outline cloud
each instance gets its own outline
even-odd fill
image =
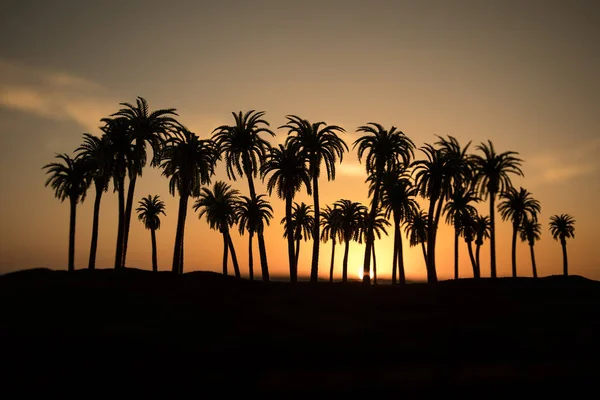
[[[572,179],[590,174],[599,169],[598,162],[594,155],[600,148],[600,138],[594,138],[579,145],[564,149],[560,151],[544,153],[533,157],[529,163],[543,182],[553,184],[561,183]]]
[[[336,172],[341,175],[352,177],[360,177],[365,178],[367,177],[364,166],[358,163],[354,163],[345,161],[336,166]]]

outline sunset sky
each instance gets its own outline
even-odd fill
[[[348,131],[343,137],[349,146],[359,137],[355,128],[372,121],[404,131],[419,147],[441,135],[453,135],[463,144],[492,140],[497,151],[519,151],[525,176],[512,182],[529,190],[541,203],[542,240],[535,245],[539,274],[550,275],[562,273],[562,247],[548,233],[549,216],[569,212],[576,220],[575,240],[568,240],[570,272],[600,280],[600,247],[596,240],[600,216],[597,205],[600,188],[600,51],[600,8],[595,1],[351,1],[117,1],[8,1],[3,3],[0,26],[0,273],[35,267],[66,269],[69,207],[55,198],[52,189],[43,187],[46,177],[42,166],[52,161],[55,153],[72,152],[80,143],[84,132],[100,135],[99,120],[142,95],[152,108],[177,108],[180,122],[205,139],[217,125],[233,123],[232,111],[263,110],[277,134],[270,142],[282,144],[288,132],[275,129],[285,123],[285,114],[296,114],[308,120],[340,125]],[[137,185],[135,202],[151,193],[163,197],[167,213],[157,234],[159,269],[171,268],[178,202],[168,193],[168,183],[159,170],[147,167]],[[190,210],[186,226],[185,270],[221,270],[222,237]],[[338,167],[335,182],[320,179],[321,206],[342,198],[368,203],[365,171],[352,150]],[[102,203],[97,265],[101,268],[113,267],[117,224],[117,197],[110,188]],[[281,221],[285,204],[274,195],[271,200],[276,215],[265,235],[272,274],[288,274],[287,256]],[[90,243],[94,192],[90,190],[77,215],[76,268],[86,268]],[[134,216],[131,225],[127,266],[151,269],[150,234]],[[437,245],[438,275],[443,279],[452,277],[453,237],[451,227],[443,225]],[[511,226],[497,215],[498,275],[509,276]],[[410,248],[403,236],[408,279],[424,279],[426,270],[420,248]],[[389,237],[376,242],[379,276],[391,275],[392,229]],[[522,276],[532,276],[528,245],[517,243],[518,270]],[[363,245],[350,244],[349,276],[355,277],[362,263]],[[242,271],[247,274],[247,236],[241,237],[235,231],[233,238]],[[302,242],[299,274],[308,275],[312,243]],[[320,277],[327,277],[331,244],[321,246]],[[461,276],[473,276],[465,243],[461,241]],[[482,274],[489,277],[489,245],[487,241],[482,250]],[[232,185],[248,196],[245,178]],[[336,271],[341,276],[342,247],[338,247]],[[222,163],[213,181],[227,179]],[[313,203],[304,190],[295,200]],[[488,202],[477,207],[487,215]],[[255,269],[261,265],[255,249]],[[259,184],[256,191],[265,193],[265,185]]]

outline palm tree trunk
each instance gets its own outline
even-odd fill
[[[428,260],[427,253],[425,245],[425,242],[421,242],[421,245],[424,258],[426,269],[427,271]]]
[[[399,277],[399,282],[402,286],[406,283],[405,268],[403,258],[403,249],[402,238],[400,228],[400,223],[398,220],[397,227],[398,240],[397,251],[397,258]]]
[[[269,276],[266,249],[264,238],[264,234],[262,230],[257,232],[259,247],[259,252],[261,264],[261,269],[264,280],[269,281]],[[250,194],[252,200],[255,201],[257,197],[253,180],[253,174],[251,168],[251,164],[249,156],[247,153],[244,153],[242,157],[243,169],[248,181]]]
[[[295,258],[295,262],[296,268],[298,267],[299,263],[298,264],[299,259],[300,243],[300,234],[299,232],[295,232],[296,244],[294,256]]]
[[[432,246],[432,250],[429,254],[431,263],[431,268],[435,273],[435,281],[437,282],[436,254],[435,249],[437,245],[437,233],[439,225],[439,221],[441,216],[442,208],[444,201],[443,194],[437,198],[436,207],[437,207],[435,216],[433,221],[434,225],[432,232],[433,237]]]
[[[434,265],[435,247],[435,235],[434,214],[437,198],[438,197],[434,196],[430,198],[430,202],[428,214],[428,226],[427,249],[427,260],[426,264],[427,272],[427,277],[428,283],[437,283],[437,275],[436,270]]]
[[[172,272],[178,274],[182,274],[183,270],[183,245],[185,222],[187,210],[187,201],[188,197],[186,193],[185,195],[180,195],[178,218],[176,232],[176,237],[175,241],[173,261]]]
[[[125,204],[124,185],[124,177],[119,177],[118,180],[118,227],[117,236],[116,251],[114,268],[119,269],[123,266],[122,261],[122,252],[123,248],[122,246],[123,240]]]
[[[455,229],[454,240],[454,279],[457,280],[459,279],[459,231],[456,227]]]
[[[223,249],[222,270],[222,274],[225,276],[229,275],[228,274],[227,267],[228,255],[229,245],[226,232],[222,232],[223,240]]]
[[[491,271],[491,278],[494,279],[497,277],[496,266],[495,240],[495,192],[490,192],[490,247],[491,267],[490,265]]]
[[[516,244],[517,238],[518,224],[513,224],[512,245],[511,259],[512,263],[512,276],[513,278],[517,278],[516,254]]]
[[[537,278],[537,271],[535,259],[534,246],[530,244],[530,250],[532,265],[532,269],[533,277],[536,278]]]
[[[128,245],[128,240],[133,203],[133,199],[137,177],[135,174],[129,181],[125,213],[124,225],[123,242],[123,258],[122,265],[125,266],[126,264],[126,257]]]
[[[472,241],[468,241],[467,243],[468,251],[473,270],[473,276],[476,280],[480,278],[479,270],[474,257],[472,246]]]
[[[346,243],[343,259],[342,281],[345,283],[347,282],[348,259],[349,249],[349,240],[345,240],[345,245]]]
[[[155,229],[151,229],[151,233],[152,251],[152,268],[153,272],[157,272],[158,271],[157,260],[157,250],[156,235],[156,231]]]
[[[372,247],[373,265],[373,282],[376,286],[377,282],[377,275],[376,256],[374,242]]]
[[[477,243],[476,247],[476,262],[479,275],[480,274],[481,274],[480,254],[480,252],[481,245]]]
[[[259,249],[260,256],[261,260],[261,267],[262,277],[263,281],[269,281],[269,274],[266,255],[266,249],[264,237],[262,231],[259,231],[258,235]]]
[[[310,282],[316,283],[318,280],[318,268],[319,256],[320,236],[319,232],[320,228],[320,215],[319,200],[318,179],[320,168],[319,170],[319,165],[314,166],[313,183],[314,216],[313,237],[313,249],[312,256],[311,269]]]
[[[370,261],[373,244],[374,240],[373,227],[373,223],[369,223],[367,226],[366,245],[363,267],[363,283],[369,286],[370,282]],[[370,212],[369,213],[369,221],[375,221],[377,210],[379,203],[379,196],[381,177],[383,168],[378,168],[376,173],[376,177],[373,195],[373,199]]]
[[[248,247],[249,255],[249,278],[250,280],[254,280],[253,261],[253,238],[254,234],[253,232],[249,232],[249,249]]]
[[[394,240],[393,251],[392,274],[392,285],[396,284],[397,277],[398,257],[398,249],[399,229],[399,224],[394,214]]]
[[[292,204],[293,198],[291,193],[287,193],[285,201],[286,232],[288,249],[289,270],[290,276],[290,282],[295,283],[297,282],[297,268],[295,260],[294,245],[293,229],[292,222]]]
[[[69,238],[68,261],[68,272],[74,272],[74,259],[75,239],[76,217],[76,209],[77,203],[76,198],[71,197],[70,200],[70,215]]]
[[[332,250],[330,266],[329,282],[331,283],[333,282],[334,266],[336,240],[334,236],[332,239]]]
[[[561,242],[563,254],[563,274],[564,276],[568,276],[568,261],[567,254],[566,241],[565,239],[561,239]]]
[[[227,230],[226,234],[228,245],[229,246],[233,264],[235,277],[238,279],[241,279],[241,274],[236,254],[234,246],[230,235],[228,231]]]
[[[89,258],[88,269],[93,270],[95,269],[95,262],[96,258],[98,237],[99,225],[99,215],[102,195],[103,193],[103,189],[102,185],[96,184],[95,187],[96,191],[95,196],[93,216],[93,220],[92,233]]]

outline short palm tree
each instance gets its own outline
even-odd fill
[[[139,207],[135,210],[138,214],[138,219],[144,223],[144,227],[151,231],[152,257],[152,268],[153,272],[158,272],[157,255],[156,230],[160,229],[160,216],[161,214],[166,216],[165,209],[165,204],[158,195],[153,196],[149,194],[147,197],[143,198],[139,201]]]
[[[266,112],[251,110],[244,114],[240,111],[232,114],[234,118],[235,124],[230,126],[226,125],[217,127],[213,132],[213,139],[225,160],[227,174],[230,179],[234,180],[245,175],[248,181],[250,197],[255,202],[257,198],[253,178],[257,177],[262,162],[266,157],[271,145],[259,135],[263,133],[273,136],[275,135],[269,128],[269,123],[263,118]],[[257,232],[263,279],[269,279],[267,256],[264,252],[266,248],[262,230]]]
[[[107,191],[113,172],[114,165],[113,161],[114,157],[108,136],[105,133],[101,138],[87,133],[83,133],[83,143],[76,149],[77,157],[80,157],[86,165],[86,167],[91,175],[95,190],[92,230],[88,269],[95,270],[95,263],[96,259],[99,225],[100,206],[103,193]]]
[[[209,184],[214,171],[216,162],[219,157],[216,146],[212,140],[202,140],[195,134],[182,127],[178,133],[166,140],[162,153],[161,167],[163,170],[162,174],[170,179],[169,184],[169,193],[174,196],[176,191],[180,197],[172,270],[174,274],[183,274],[185,221],[187,214],[189,196],[199,197],[201,185]]]
[[[236,211],[238,222],[239,231],[242,236],[245,230],[249,233],[249,271],[250,279],[253,280],[253,259],[252,246],[254,233],[260,238],[263,234],[265,225],[269,225],[273,215],[273,209],[267,200],[263,199],[264,195],[261,194],[254,199],[246,196],[241,196],[236,207]],[[265,242],[259,240],[259,253],[261,257],[266,253]],[[268,270],[262,269],[262,277],[265,282],[269,280]]]
[[[491,225],[489,216],[477,215],[473,221],[474,231],[476,235],[475,243],[476,245],[476,260],[477,266],[479,273],[481,273],[480,254],[480,249],[484,242],[484,240],[490,238],[491,232]]]
[[[475,228],[475,220],[477,213],[471,215],[467,214],[459,214],[460,235],[462,235],[467,245],[469,255],[472,266],[474,279],[480,279],[480,273],[474,254],[472,246],[474,240],[476,235]]]
[[[373,235],[380,239],[384,235],[388,235],[386,227],[390,227],[390,224],[386,217],[385,212],[381,208],[376,211],[375,218],[371,221],[371,214],[368,212],[363,213],[359,234],[359,243],[366,241],[367,233],[372,226]],[[377,285],[377,270],[375,246],[375,242],[374,241],[371,247],[372,251],[371,252],[373,260],[373,283]]]
[[[298,148],[301,156],[308,162],[309,174],[312,180],[313,186],[312,192],[314,204],[313,249],[312,255],[310,281],[317,282],[318,278],[318,270],[320,235],[320,214],[318,181],[321,170],[321,164],[325,165],[328,180],[335,180],[335,165],[338,159],[342,162],[344,151],[348,151],[347,145],[337,134],[346,132],[343,128],[336,125],[328,125],[324,122],[313,123],[294,115],[288,115],[286,124],[280,127],[288,129],[288,137],[286,141],[286,145]]]
[[[368,176],[374,175],[373,182],[374,187],[369,220],[374,221],[380,205],[380,197],[382,177],[386,169],[397,168],[405,169],[409,164],[414,156],[414,144],[403,132],[392,126],[388,132],[381,124],[371,122],[366,125],[358,127],[357,132],[366,134],[354,142],[353,148],[357,148],[359,163],[364,158],[366,171]],[[370,260],[374,239],[373,227],[368,225],[366,233],[366,246],[364,259],[363,280],[365,284],[370,284]]]
[[[574,226],[575,222],[574,218],[570,214],[551,215],[549,225],[551,234],[556,241],[560,239],[563,255],[563,272],[564,276],[568,276],[568,263],[566,243],[566,238],[575,238],[574,234],[575,230]]]
[[[516,255],[516,244],[518,231],[524,219],[537,219],[537,214],[541,212],[541,207],[539,201],[531,197],[531,193],[521,187],[519,191],[511,187],[500,195],[501,200],[498,209],[503,220],[510,220],[513,226],[512,241],[512,274],[513,278],[517,278]]]
[[[533,219],[525,218],[521,224],[519,228],[520,239],[524,242],[528,242],[530,248],[530,252],[532,265],[532,269],[533,277],[537,279],[537,272],[534,249],[534,245],[536,241],[540,240],[541,234],[541,224]]]
[[[368,211],[367,208],[359,203],[344,199],[341,199],[334,203],[334,207],[339,208],[340,229],[345,245],[342,270],[342,282],[347,282],[348,259],[349,249],[349,244],[351,240],[358,240],[365,215]]]
[[[411,247],[418,246],[420,243],[422,249],[425,265],[427,268],[427,252],[425,244],[427,243],[427,236],[429,231],[428,227],[429,219],[427,214],[424,210],[416,209],[404,222],[405,232],[409,241],[409,246]]]
[[[495,201],[498,194],[506,192],[512,185],[509,174],[524,176],[521,167],[522,160],[516,157],[517,152],[510,151],[499,154],[495,152],[492,142],[488,140],[488,143],[482,143],[476,147],[484,154],[482,155],[473,155],[472,160],[473,170],[475,171],[474,178],[479,195],[485,200],[489,197],[490,205],[490,240],[491,278],[497,278],[496,265],[495,238]]]
[[[332,248],[330,265],[329,282],[333,282],[335,254],[336,243],[343,240],[340,221],[340,209],[334,206],[333,208],[328,205],[320,211],[322,216],[321,223],[322,228],[321,235],[321,239],[323,242],[332,241]]]
[[[239,201],[239,191],[230,188],[231,186],[222,181],[216,181],[213,187],[213,191],[203,186],[199,197],[195,202],[193,206],[194,211],[199,212],[199,218],[205,217],[211,229],[219,231],[223,237],[223,275],[227,276],[228,249],[230,250],[236,278],[240,279],[241,275],[234,246],[229,233],[229,228],[235,224],[237,220],[236,208]]]
[[[290,278],[291,283],[297,282],[297,269],[294,245],[294,238],[292,220],[292,214],[293,200],[296,193],[300,191],[303,185],[305,186],[308,194],[311,194],[310,176],[304,159],[299,153],[298,148],[288,144],[287,146],[280,145],[276,148],[271,148],[266,158],[261,167],[261,175],[263,179],[267,178],[267,191],[270,196],[275,188],[278,196],[278,197],[285,200],[285,210],[286,226],[285,237],[287,237]]]
[[[300,249],[300,242],[302,239],[305,241],[312,239],[312,235],[314,231],[314,213],[311,206],[306,204],[303,202],[300,203],[294,202],[291,217],[291,230],[288,225],[288,221],[285,217],[281,220],[281,224],[284,224],[284,237],[289,239],[287,235],[289,231],[293,232],[293,237],[296,244],[294,253],[295,263],[296,267],[298,264]]]
[[[87,190],[91,182],[91,176],[84,160],[78,157],[72,158],[66,154],[57,154],[56,157],[59,161],[45,165],[46,173],[50,175],[46,181],[45,186],[49,186],[55,191],[55,197],[62,202],[68,198],[70,205],[69,245],[68,254],[68,272],[74,272],[74,264],[75,235],[76,221],[76,208],[78,203],[85,200]]]

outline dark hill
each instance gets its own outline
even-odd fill
[[[188,389],[201,394],[216,388],[222,392],[281,390],[290,395],[305,390],[328,390],[389,389],[400,395],[414,390],[421,395],[431,390],[473,391],[485,397],[504,389],[516,389],[525,386],[538,391],[563,386],[579,390],[599,379],[600,283],[580,277],[531,279],[465,280],[441,282],[437,285],[413,284],[402,287],[387,285],[364,287],[358,283],[347,284],[271,283],[240,281],[210,272],[192,272],[181,277],[132,269],[65,272],[40,269],[13,273],[0,276],[0,306],[1,374],[14,390],[53,390],[83,386],[89,390],[119,391],[121,386],[141,391]]]

